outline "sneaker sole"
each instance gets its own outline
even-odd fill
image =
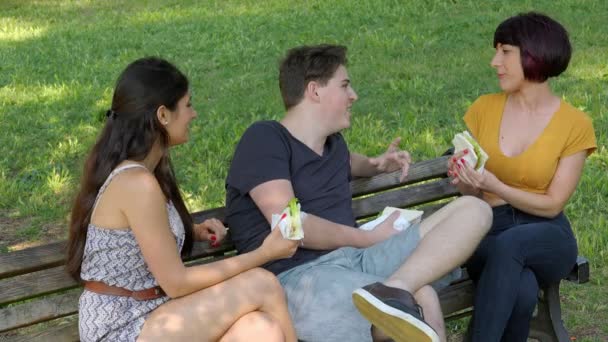
[[[362,315],[374,325],[397,342],[440,342],[439,337],[435,331],[423,322],[409,314],[396,309],[384,303],[365,290],[358,289],[353,292],[353,302]]]

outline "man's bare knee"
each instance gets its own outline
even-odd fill
[[[475,222],[479,224],[475,225],[486,232],[488,231],[492,223],[493,216],[492,209],[488,204],[488,203],[476,197],[470,196],[463,196],[455,200],[457,208],[456,210],[466,210],[467,214],[471,221],[469,222]]]
[[[488,203],[480,199],[474,197],[476,204],[476,210],[480,229],[482,229],[484,234],[489,231],[492,224],[493,218],[493,213],[492,209]]]

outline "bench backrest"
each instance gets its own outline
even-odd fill
[[[0,338],[14,335],[9,331],[45,322],[44,330],[34,328],[30,334],[11,337],[16,340],[28,340],[34,337],[41,339],[78,340],[77,321],[74,316],[78,309],[78,298],[82,290],[78,283],[71,279],[64,270],[64,250],[66,243],[64,241],[0,255]],[[403,183],[399,183],[399,172],[354,180],[350,183],[353,194],[353,210],[359,221],[376,215],[387,206],[408,208],[422,205],[426,216],[440,208],[446,201],[439,201],[454,196],[458,193],[446,177],[447,156],[416,163],[411,166],[408,177]],[[195,264],[209,262],[232,255],[234,248],[228,239],[219,248],[210,248],[207,243],[196,243],[191,257],[186,260]],[[213,217],[224,220],[224,208],[216,208],[191,214],[196,222]],[[57,319],[72,316],[72,320],[62,320],[59,324]]]

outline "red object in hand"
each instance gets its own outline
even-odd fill
[[[217,239],[215,235],[211,235],[210,238],[211,241],[216,241],[216,239]]]

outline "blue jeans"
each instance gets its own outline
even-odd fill
[[[545,218],[526,213],[507,204],[493,208],[494,219],[490,232],[482,241],[476,251],[466,264],[470,276],[476,284],[472,330],[472,341],[492,341],[525,342],[528,336],[530,323],[537,301],[539,288],[553,282],[558,282],[570,272],[576,261],[578,251],[576,241],[567,217],[562,213],[553,218]]]

